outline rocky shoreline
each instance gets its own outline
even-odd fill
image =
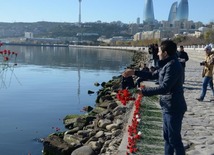
[[[44,148],[43,153],[45,155],[105,155],[112,155],[116,153],[121,143],[127,122],[130,116],[131,108],[132,110],[133,105],[132,103],[127,106],[123,106],[117,99],[116,96],[119,89],[121,89],[121,75],[113,78],[107,82],[102,82],[102,88],[97,92],[97,96],[96,103],[95,107],[89,110],[86,106],[84,110],[88,112],[84,115],[69,115],[64,118],[64,124],[67,131],[63,132],[57,132],[50,135],[44,139],[43,144]],[[148,62],[148,56],[146,52],[134,52],[133,60],[133,64],[127,67],[135,68],[139,68],[144,62]]]

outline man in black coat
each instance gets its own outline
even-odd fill
[[[163,134],[165,142],[165,155],[173,155],[175,151],[176,155],[185,155],[185,150],[182,141],[181,133],[182,123],[183,118],[184,114],[187,109],[186,101],[185,101],[183,89],[183,68],[178,60],[176,52],[177,50],[177,46],[172,40],[166,40],[161,43],[160,49],[158,53],[159,59],[159,65],[160,69],[155,71],[154,73],[149,72],[137,71],[130,69],[125,70],[123,74],[124,77],[128,77],[134,75],[145,78],[150,79],[159,79],[159,85],[156,87],[147,87],[142,89],[137,92],[145,96],[160,95],[160,104],[162,108],[163,114]]]
[[[158,44],[154,44],[153,51],[153,55],[154,67],[158,67],[158,63],[159,59],[158,53],[159,49],[158,48]]]
[[[182,46],[180,46],[180,49],[177,53],[179,62],[180,62],[183,68],[183,84],[185,81],[185,71],[186,63],[189,59],[187,52],[184,51],[184,47]]]

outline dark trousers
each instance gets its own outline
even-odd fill
[[[182,141],[181,134],[182,122],[184,113],[177,114],[173,114],[163,113],[163,134],[165,142],[165,155],[173,155],[175,151],[176,155],[185,155],[185,150]]]
[[[213,97],[214,95],[213,82],[213,78],[211,77],[205,76],[203,79],[202,91],[201,92],[200,99],[202,99],[203,100],[206,94],[207,90],[207,86],[209,85],[212,91]]]

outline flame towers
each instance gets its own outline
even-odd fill
[[[175,2],[174,2],[171,7],[168,19],[169,22],[172,23],[176,20],[177,16],[177,4],[179,3]]]
[[[180,1],[179,5],[178,2],[174,2],[171,7],[168,19],[169,22],[172,23],[176,21],[184,21],[188,20],[189,10],[188,0],[180,0]]]
[[[144,11],[144,21],[147,22],[151,23],[154,22],[155,19],[154,16],[153,1],[151,0],[145,0]]]
[[[177,13],[177,20],[188,20],[189,11],[188,0],[181,0],[178,6]]]
[[[179,0],[179,4],[178,2],[174,2],[171,7],[168,18],[168,21],[172,24],[176,21],[188,21],[189,11],[189,7],[188,0]],[[144,22],[148,23],[149,24],[153,24],[155,22],[154,11],[153,4],[153,0],[144,0]]]

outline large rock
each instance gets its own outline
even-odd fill
[[[106,126],[112,123],[111,120],[105,119],[101,119],[100,121],[99,119],[98,126],[101,128],[106,128]]]
[[[120,126],[117,124],[110,124],[106,126],[106,128],[108,131],[112,131],[118,129],[119,129]]]
[[[46,138],[45,138],[43,143],[44,149],[43,151],[48,155],[69,155],[78,147],[76,146],[72,146],[65,142],[63,139],[56,135],[51,135]]]
[[[92,123],[93,121],[96,117],[90,116],[78,116],[78,117],[66,119],[64,119],[64,123],[66,128],[69,129],[70,129],[78,127],[80,129],[81,129],[86,126]]]
[[[69,144],[69,145],[74,146],[72,145],[76,146],[74,145],[80,145],[81,138],[77,137],[76,135],[64,134],[63,140]]]
[[[96,155],[92,148],[89,146],[83,146],[79,148],[74,151],[73,151],[71,155]]]

